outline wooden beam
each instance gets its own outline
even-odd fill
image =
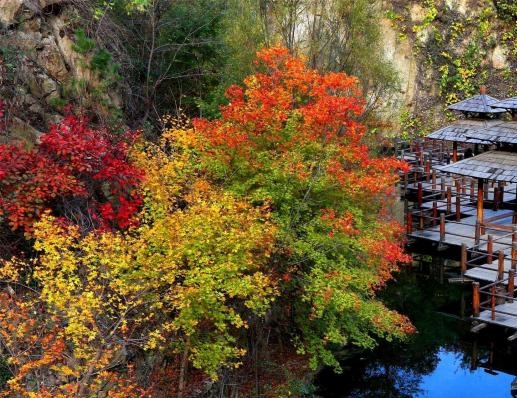
[[[454,141],[453,144],[453,159],[452,157],[453,162],[457,162],[457,155],[458,145],[457,141]]]

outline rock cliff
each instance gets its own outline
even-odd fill
[[[83,106],[97,117],[107,117],[108,110],[121,107],[122,103],[116,87],[107,85],[106,80],[101,72],[90,66],[95,53],[92,48],[85,50],[77,46],[76,36],[85,20],[77,5],[67,0],[0,0],[0,96],[6,100],[7,106],[6,116],[9,120],[8,136],[0,137],[3,139],[21,139],[28,142],[33,142],[41,132],[46,130],[49,124],[58,121],[63,115],[63,106],[69,104]]]

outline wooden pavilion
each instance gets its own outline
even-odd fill
[[[437,244],[436,248],[444,247],[459,247],[460,255],[461,281],[472,281],[474,289],[473,308],[474,317],[484,325],[491,323],[517,329],[517,300],[514,304],[515,278],[517,262],[517,121],[506,121],[501,117],[511,111],[512,116],[517,116],[517,98],[500,101],[485,94],[486,90],[482,89],[480,94],[450,106],[449,110],[460,111],[463,117],[452,124],[429,134],[428,139],[453,143],[452,163],[434,161],[431,167],[424,168],[418,175],[415,171],[412,184],[405,176],[404,191],[413,202],[412,206],[406,205],[408,238]],[[459,156],[458,143],[474,146],[473,156]],[[478,145],[483,145],[485,151],[479,155]],[[480,302],[481,294],[487,295],[488,300]],[[516,332],[511,338],[517,338]]]

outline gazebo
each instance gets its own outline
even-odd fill
[[[453,142],[453,151],[452,158],[453,162],[458,162],[458,142],[478,144],[491,144],[491,140],[484,140],[482,136],[478,133],[499,125],[504,122],[499,118],[508,111],[504,108],[495,106],[500,103],[500,101],[486,94],[486,87],[482,86],[479,94],[467,99],[448,106],[449,110],[457,111],[463,113],[464,119],[459,119],[452,124],[442,128],[428,135],[427,138],[438,140]]]

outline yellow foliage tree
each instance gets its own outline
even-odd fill
[[[31,292],[32,302],[37,303],[54,320],[52,333],[34,336],[38,350],[31,353],[20,349],[11,353],[11,362],[22,361],[24,366],[14,369],[14,376],[8,383],[9,389],[25,396],[46,392],[59,396],[89,396],[100,391],[125,389],[125,396],[142,396],[144,390],[137,388],[127,378],[131,373],[129,357],[146,351],[176,353],[182,358],[177,388],[182,393],[187,365],[191,364],[215,379],[221,366],[235,366],[245,351],[237,342],[237,332],[247,327],[247,317],[265,312],[276,293],[274,281],[264,269],[274,242],[275,229],[269,219],[267,207],[252,207],[244,201],[214,187],[195,172],[195,155],[189,144],[190,131],[166,131],[159,145],[149,144],[135,153],[135,161],[148,173],[143,185],[145,201],[138,225],[126,232],[94,232],[83,236],[76,226],[66,225],[47,214],[35,226],[36,249],[40,254],[34,264],[4,263],[1,271],[2,277],[17,286],[26,281],[26,270],[31,270],[30,282],[37,287],[38,294]],[[45,359],[46,385],[30,383],[41,370]],[[11,335],[4,337],[4,347],[15,341],[22,342],[19,335],[11,331]],[[53,357],[40,341],[51,336],[52,343]],[[9,323],[5,318],[0,321],[0,331],[7,330]],[[20,287],[19,292],[28,297],[29,293]],[[30,359],[33,354],[39,359]]]

